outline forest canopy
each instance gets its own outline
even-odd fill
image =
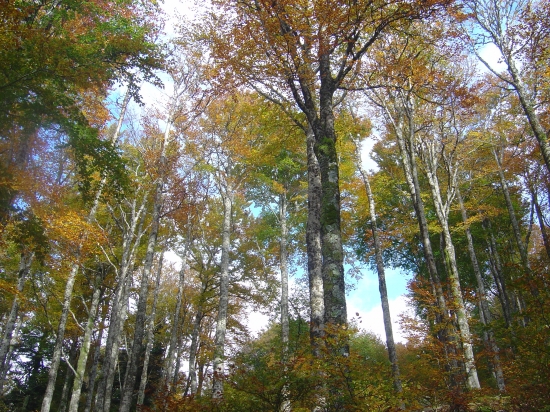
[[[550,8],[545,0],[507,0],[213,0],[207,4],[175,3],[176,22],[163,4],[147,0],[3,0],[0,7],[0,410],[21,411],[379,411],[543,411],[549,406],[550,340],[549,316],[550,118]],[[382,338],[368,331],[370,321],[351,311],[347,299],[357,273],[369,273],[379,286],[357,294],[379,294],[385,333]],[[408,277],[409,314],[390,312],[387,279],[388,270]],[[270,320],[259,332],[252,319],[258,312]],[[393,328],[398,318],[407,340],[396,341]],[[364,164],[367,145],[370,150],[369,171]]]

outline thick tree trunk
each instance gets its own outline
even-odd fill
[[[321,179],[318,161],[314,151],[315,139],[312,131],[308,129],[307,138],[308,180],[308,213],[306,235],[306,239],[308,262],[308,271],[310,302],[310,338],[313,353],[315,357],[320,357],[320,347],[324,329],[324,307],[322,271],[322,260],[320,226],[321,184]]]
[[[225,353],[225,339],[227,323],[229,278],[229,260],[232,212],[234,197],[233,189],[226,186],[223,194],[222,192],[223,204],[223,216],[222,239],[220,277],[220,286],[219,303],[214,344],[213,371],[214,372],[213,379],[212,396],[215,400],[223,398],[225,365],[224,359]]]
[[[333,96],[335,89],[335,85],[330,72],[330,60],[328,54],[320,57],[320,72],[321,84],[319,94],[319,117],[312,124],[313,131],[315,136],[315,153],[319,162],[319,168],[321,176],[321,202],[320,211],[323,285],[325,316],[325,325],[330,324],[336,327],[347,324],[347,314],[343,260],[344,256],[341,235],[341,212],[339,178],[339,164],[336,147],[337,138],[334,127]],[[337,349],[344,355],[348,355],[349,347],[345,346]]]

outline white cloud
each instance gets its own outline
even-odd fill
[[[500,60],[502,55],[496,45],[492,43],[488,43],[479,50],[479,56],[486,62],[487,62],[492,69],[497,72],[500,72],[506,69],[506,65]],[[480,67],[482,71],[488,71],[484,64],[480,63]]]
[[[348,316],[350,320],[353,318],[357,318],[356,313],[359,313],[359,316],[362,323],[358,324],[360,328],[373,333],[380,337],[383,342],[386,340],[385,333],[382,310],[382,308],[380,304],[368,311],[362,310],[356,299],[350,299],[348,302]],[[391,319],[392,317],[392,322],[394,341],[404,343],[407,341],[404,331],[398,322],[400,314],[410,312],[412,309],[408,306],[406,297],[402,295],[394,299],[389,300]]]

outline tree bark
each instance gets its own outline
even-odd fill
[[[133,199],[130,206],[130,214],[129,223],[123,227],[123,236],[122,255],[119,269],[115,267],[118,273],[117,277],[118,281],[114,293],[107,338],[105,348],[104,360],[102,366],[102,376],[98,384],[98,388],[96,396],[95,411],[101,412],[110,410],[111,396],[112,388],[115,376],[115,372],[118,355],[119,344],[122,327],[126,319],[128,306],[129,281],[131,280],[131,272],[136,250],[143,234],[143,220],[146,203],[146,196],[143,196],[142,203],[138,208],[136,199]]]
[[[88,381],[86,397],[86,403],[84,408],[84,412],[90,412],[91,410],[94,397],[94,389],[95,391],[97,373],[100,355],[102,336],[103,338],[104,327],[100,326],[97,338],[95,344],[94,354],[90,371],[88,377]],[[105,315],[101,315],[103,316],[103,323],[105,319]]]
[[[71,387],[73,382],[74,374],[74,367],[77,360],[78,350],[78,340],[75,340],[72,344],[68,359],[64,359],[67,365],[67,369],[65,375],[65,379],[59,403],[58,412],[65,412],[67,408],[67,404],[69,400],[69,396]]]
[[[140,289],[139,293],[132,348],[132,352],[127,365],[127,378],[124,382],[123,394],[119,411],[122,412],[129,412],[133,399],[135,382],[137,377],[138,362],[142,354],[143,339],[145,334],[147,304],[149,288],[149,281],[152,269],[155,252],[161,220],[161,213],[163,202],[163,198],[162,193],[164,185],[165,163],[165,148],[167,143],[170,126],[169,121],[161,147],[160,164],[160,176],[156,184],[154,201],[153,206],[153,213],[146,254],[142,272]]]
[[[103,270],[102,268],[95,274],[94,291],[92,297],[92,301],[90,306],[84,335],[78,359],[77,366],[68,412],[78,412],[78,408],[81,392],[83,379],[85,372],[92,337],[93,329],[97,315],[97,311],[101,295],[101,291],[100,284],[103,279]]]
[[[148,376],[148,367],[151,353],[154,341],[154,333],[156,312],[158,300],[160,284],[160,280],[162,272],[164,256],[164,248],[159,258],[156,280],[155,281],[155,288],[153,302],[147,325],[146,338],[146,345],[141,376],[137,399],[137,409],[140,409],[144,402],[145,392]],[[177,332],[173,333],[177,335]]]
[[[282,350],[281,357],[286,372],[286,364],[288,360],[289,340],[289,322],[288,281],[288,259],[287,240],[288,236],[287,217],[287,190],[286,185],[283,193],[279,194],[279,220],[281,229],[280,242],[280,256],[281,292],[281,310],[280,314]],[[282,395],[283,399],[281,403],[280,412],[290,412],[291,408],[290,402],[288,398],[288,386],[284,385],[282,389]]]
[[[320,357],[320,347],[324,329],[324,310],[322,270],[322,260],[320,226],[321,184],[321,180],[318,161],[314,151],[314,135],[310,128],[307,134],[308,181],[308,213],[306,235],[306,239],[308,262],[308,271],[310,302],[310,338],[313,355],[316,357]]]
[[[180,256],[182,260],[181,267],[179,272],[178,289],[176,302],[172,324],[172,332],[170,338],[169,347],[166,359],[166,363],[164,381],[164,385],[168,393],[172,393],[172,382],[174,379],[174,364],[175,360],[174,358],[177,354],[176,346],[178,341],[180,324],[180,316],[182,304],[185,282],[185,274],[187,263],[188,244],[190,243],[190,233],[187,233],[187,239],[185,240],[183,253]]]
[[[505,201],[509,215],[517,247],[519,252],[522,264],[526,273],[531,273],[526,246],[522,239],[522,238],[515,212],[513,206],[502,166],[502,159],[497,153],[496,149],[493,149],[493,153],[498,167],[498,172]]]
[[[82,240],[77,247],[76,260],[78,262],[72,264],[69,274],[66,281],[61,313],[57,331],[56,339],[48,376],[48,382],[42,404],[41,412],[49,412],[55,387],[60,360],[66,325],[71,302],[73,289],[79,267],[78,261],[80,257],[82,245]],[[87,218],[88,223],[94,221],[104,187],[107,181],[103,176],[96,193],[92,205]],[[111,144],[116,144],[120,135],[120,131],[127,107],[131,97],[129,92],[127,92],[124,99],[116,129],[111,140]]]
[[[229,276],[229,260],[232,210],[234,198],[233,189],[226,186],[222,194],[223,206],[222,246],[221,251],[220,282],[220,288],[218,314],[216,325],[216,332],[214,341],[213,376],[212,399],[223,399],[225,364],[224,359],[225,339],[227,323]]]
[[[17,291],[13,301],[12,306],[5,325],[4,332],[0,348],[0,396],[3,392],[3,387],[6,376],[10,368],[9,356],[8,356],[10,347],[17,321],[19,306],[19,294],[23,292],[25,282],[30,270],[34,257],[34,252],[23,252],[21,254],[18,271],[18,276]]]
[[[193,325],[193,329],[191,339],[191,343],[189,351],[189,386],[190,394],[193,396],[197,394],[198,385],[197,381],[196,360],[197,353],[199,342],[199,336],[201,327],[201,323],[203,316],[202,299],[201,299],[198,306]],[[203,290],[204,292],[204,285]]]
[[[484,341],[488,350],[492,355],[492,364],[498,388],[500,392],[505,392],[505,384],[503,372],[500,360],[499,349],[491,325],[492,317],[487,300],[483,278],[476,255],[473,239],[469,226],[466,226],[466,236],[469,254],[475,276],[477,283],[478,304],[480,313],[480,319],[484,327]],[[457,187],[457,197],[463,222],[467,224],[468,217],[461,194]]]
[[[367,173],[362,167],[357,143],[355,141],[355,153],[357,168],[361,175],[365,189],[369,205],[370,223],[375,252],[375,258],[379,284],[379,289],[381,302],[388,354],[392,367],[392,373],[394,382],[394,388],[397,393],[401,393],[403,389],[400,378],[400,374],[395,344],[393,335],[393,331],[385,275],[385,270],[383,258],[383,248],[379,238],[377,223],[376,207],[374,198]]]
[[[444,257],[447,269],[453,305],[457,318],[460,337],[463,350],[464,362],[466,369],[468,389],[480,389],[480,385],[474,358],[472,339],[468,322],[468,317],[463,300],[454,246],[452,240],[448,223],[448,212],[454,187],[448,187],[448,192],[447,199],[444,204],[441,194],[437,174],[437,153],[431,142],[425,142],[425,150],[423,150],[425,169],[431,191],[437,217],[442,230],[444,241]]]

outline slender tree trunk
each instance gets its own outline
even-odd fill
[[[60,362],[62,347],[64,339],[64,335],[69,312],[73,289],[79,267],[80,251],[82,247],[82,241],[80,241],[77,249],[76,258],[77,262],[72,264],[69,274],[66,281],[64,294],[62,302],[62,306],[52,358],[48,375],[48,382],[42,404],[41,412],[49,412],[57,378],[57,374]],[[87,222],[91,223],[95,218],[102,192],[107,181],[105,177],[103,177],[96,192],[93,203],[88,215]],[[127,92],[122,105],[121,111],[115,132],[111,140],[111,144],[115,144],[118,140],[122,123],[131,95]]]
[[[77,366],[69,407],[69,412],[78,412],[78,408],[81,392],[83,379],[85,372],[93,332],[93,328],[97,315],[97,311],[101,295],[100,283],[102,282],[104,276],[103,268],[95,274],[94,290],[92,298],[92,302],[90,306],[85,331],[79,356]]]
[[[448,210],[451,197],[449,195],[445,205],[442,199],[437,174],[437,162],[435,149],[428,147],[424,152],[425,169],[431,191],[437,217],[442,229],[444,241],[444,257],[448,273],[450,288],[458,323],[458,327],[463,350],[464,361],[466,369],[468,389],[479,389],[480,385],[474,358],[472,339],[468,322],[468,317],[463,300],[454,246],[452,240],[448,223]],[[447,189],[452,192],[452,186]]]
[[[489,220],[487,218],[483,224],[484,229],[488,232],[488,237],[487,242],[491,267],[491,271],[498,293],[499,301],[500,301],[506,325],[508,327],[512,326],[511,317],[513,311],[510,298],[507,291],[506,282],[504,278],[503,269],[496,243]]]
[[[537,220],[538,220],[542,238],[546,253],[548,258],[550,258],[550,240],[548,235],[547,228],[544,217],[538,197],[537,191],[535,187],[530,187],[530,191],[532,200],[534,205],[537,216]]]
[[[487,348],[492,355],[492,364],[499,392],[505,392],[505,383],[499,353],[499,349],[494,336],[494,333],[490,325],[492,321],[488,303],[486,297],[486,293],[482,275],[475,251],[473,240],[469,226],[466,226],[466,235],[469,255],[477,282],[477,288],[478,302],[480,313],[480,318],[484,328],[484,338]],[[467,224],[468,216],[459,190],[457,187],[457,197],[461,211],[461,215],[464,223]]]
[[[202,299],[198,306],[194,321],[190,347],[189,352],[189,389],[191,395],[196,395],[198,387],[196,365],[196,359],[199,342],[199,335],[203,316]],[[186,390],[186,396],[187,394],[187,388]]]
[[[234,196],[231,188],[227,187],[222,194],[223,202],[223,217],[222,240],[221,256],[220,279],[220,288],[219,303],[214,346],[213,371],[214,369],[212,396],[215,399],[222,399],[224,390],[223,386],[224,382],[224,360],[225,338],[227,322],[229,278],[229,259],[232,211]]]
[[[124,226],[122,252],[120,268],[115,267],[118,273],[118,280],[113,299],[112,307],[110,313],[110,318],[105,350],[104,360],[102,366],[102,375],[98,385],[94,410],[100,412],[110,410],[111,394],[115,375],[121,331],[127,315],[128,303],[129,283],[131,279],[131,272],[136,250],[141,240],[143,233],[143,218],[145,214],[146,196],[144,196],[141,204],[138,209],[137,203],[137,199],[133,199],[130,206],[131,210],[130,213],[129,224]]]
[[[539,144],[540,150],[548,172],[550,173],[550,148],[548,142],[548,135],[545,131],[536,112],[535,105],[525,87],[520,74],[512,58],[508,57],[506,60],[507,67],[513,81],[512,84],[518,95],[522,107],[534,134]]]
[[[422,249],[432,290],[438,309],[435,315],[435,324],[443,326],[437,328],[436,336],[443,344],[448,369],[453,385],[456,385],[455,372],[458,368],[456,357],[455,326],[451,323],[445,296],[440,279],[431,243],[428,225],[418,177],[417,164],[415,159],[414,144],[415,127],[414,120],[414,103],[411,98],[405,97],[400,98],[402,102],[395,102],[396,117],[390,113],[388,104],[384,101],[378,103],[384,110],[388,119],[393,126],[400,153],[400,158],[419,228],[422,245]]]
[[[288,352],[289,332],[289,317],[288,294],[288,260],[287,239],[288,235],[287,220],[286,213],[287,215],[287,195],[286,190],[279,195],[279,219],[281,228],[280,247],[280,261],[281,283],[281,311],[280,315],[281,319],[281,335],[283,347],[283,361],[285,360]]]
[[[18,316],[19,306],[19,294],[23,292],[24,285],[34,259],[34,252],[24,252],[21,254],[18,271],[18,275],[17,292],[12,303],[12,306],[5,325],[4,332],[0,348],[0,396],[3,392],[3,387],[6,376],[10,368],[9,356],[8,356]]]
[[[158,264],[153,302],[147,328],[146,345],[143,365],[137,399],[137,408],[140,409],[144,402],[145,392],[148,376],[148,369],[151,351],[152,351],[154,340],[154,333],[156,312],[158,300],[160,281],[162,271],[164,255],[164,249],[161,253]]]
[[[71,346],[71,348],[68,359],[65,359],[67,366],[64,383],[59,403],[58,412],[65,412],[68,404],[70,391],[73,382],[74,374],[74,367],[77,360],[78,350],[78,340],[75,340]]]
[[[516,245],[520,254],[520,257],[525,270],[530,274],[530,269],[526,246],[522,239],[522,238],[515,212],[513,206],[502,166],[502,160],[495,149],[493,149],[493,154],[497,163],[499,176],[501,182],[501,186],[504,196],[516,242]]]
[[[100,327],[96,341],[95,346],[91,369],[89,373],[86,397],[86,404],[83,412],[90,412],[91,410],[94,397],[94,393],[96,382],[97,373],[100,355],[101,349],[101,343],[104,331],[104,327]],[[105,320],[105,316],[103,316],[103,321]]]
[[[48,383],[44,397],[41,412],[49,412],[54,392],[58,369],[60,364],[65,330],[69,312],[70,304],[72,297],[72,293],[78,270],[78,264],[74,264],[71,269],[65,285],[65,291],[63,299],[61,315],[57,331],[55,344],[49,371],[48,376]]]
[[[322,263],[320,225],[321,183],[321,179],[318,161],[314,151],[314,136],[312,131],[308,129],[307,138],[308,180],[308,213],[306,234],[306,238],[308,262],[308,272],[310,299],[310,337],[313,354],[316,358],[321,355],[320,350],[321,340],[323,336],[324,326],[324,310],[322,270]]]
[[[436,317],[436,323],[445,326],[438,334],[439,338],[444,344],[447,352],[456,352],[451,341],[454,333],[453,328],[448,322],[449,314],[434,255],[429,234],[429,230],[423,200],[422,200],[416,162],[414,158],[413,143],[413,137],[415,128],[412,120],[413,116],[412,107],[408,109],[407,117],[409,120],[407,138],[405,138],[405,131],[404,124],[405,110],[401,108],[397,108],[398,114],[398,118],[394,120],[387,110],[388,116],[392,121],[394,128],[400,153],[401,164],[404,172],[419,228],[422,244],[422,249],[428,272],[429,277],[437,304],[438,310]],[[454,365],[450,365],[450,369],[454,369]]]
[[[377,223],[377,219],[375,202],[368,177],[367,173],[363,170],[360,160],[360,154],[356,143],[354,142],[355,146],[357,167],[361,175],[367,196],[369,205],[370,223],[374,244],[376,265],[379,283],[379,289],[381,302],[388,354],[392,367],[392,372],[394,383],[394,388],[398,394],[403,390],[400,378],[400,374],[395,344],[393,335],[393,331],[389,304],[385,276],[385,269],[383,259],[383,249],[379,237]]]
[[[178,342],[180,322],[180,318],[185,282],[185,274],[187,263],[187,256],[188,244],[190,241],[190,233],[188,233],[183,252],[180,256],[182,260],[181,264],[181,268],[179,272],[178,291],[172,324],[172,332],[170,336],[169,349],[166,358],[166,363],[164,381],[164,386],[167,390],[168,394],[172,392],[172,384],[175,372],[174,370],[175,356],[177,356],[177,352],[176,348]]]
[[[281,311],[280,315],[281,323],[282,361],[286,368],[286,363],[288,359],[289,331],[289,311],[288,292],[288,259],[287,240],[288,236],[287,219],[287,191],[285,185],[285,190],[279,196],[279,220],[281,229],[280,244],[280,262],[281,284]],[[280,412],[288,412],[291,410],[290,401],[287,399],[288,395],[288,388],[286,384],[282,389],[283,400],[280,408]]]
[[[124,382],[123,393],[119,411],[122,412],[129,412],[133,399],[135,383],[137,376],[138,363],[142,354],[143,339],[145,334],[146,320],[146,313],[150,278],[160,225],[162,204],[162,191],[164,186],[163,177],[160,177],[157,183],[153,208],[153,214],[145,259],[142,272],[135,324],[134,334],[132,348],[132,352],[127,365],[127,378]],[[161,150],[161,174],[162,176],[165,161],[164,156],[164,147]],[[166,136],[164,142],[166,143],[167,139]]]

